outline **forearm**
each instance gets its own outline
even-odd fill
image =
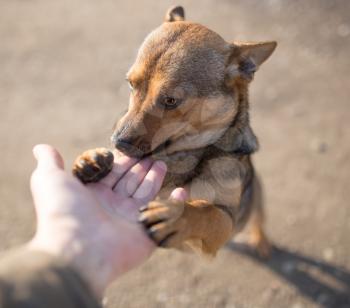
[[[96,299],[86,283],[75,270],[65,265],[62,261],[57,259],[46,253],[25,248],[22,248],[17,250],[5,253],[0,260],[0,307],[49,307],[55,308],[62,307],[68,308],[83,307],[96,308],[100,307]]]

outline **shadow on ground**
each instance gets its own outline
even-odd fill
[[[237,253],[248,257],[255,262],[263,266],[267,267],[273,272],[277,274],[289,283],[293,285],[302,295],[310,299],[322,307],[331,308],[343,308],[350,307],[350,272],[342,268],[327,262],[305,256],[296,252],[289,251],[287,248],[275,246],[270,259],[267,262],[256,255],[249,246],[239,243],[230,243],[227,247]]]

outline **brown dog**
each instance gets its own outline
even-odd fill
[[[250,217],[251,224],[251,241],[261,256],[268,256],[270,247],[263,230],[263,216],[260,186],[252,165],[250,155],[258,149],[258,143],[249,123],[248,106],[248,86],[258,68],[272,54],[277,42],[250,43],[227,43],[219,35],[199,24],[184,21],[184,11],[182,7],[175,7],[167,12],[164,23],[147,37],[139,50],[136,61],[127,74],[131,90],[129,110],[116,126],[112,140],[118,150],[130,156],[141,157],[148,156],[165,161],[168,167],[168,172],[158,199],[142,209],[140,218],[151,237],[159,246],[183,249],[190,247],[212,255],[246,225]],[[84,182],[98,181],[111,170],[112,156],[108,149],[89,150],[77,159],[73,172]],[[189,195],[189,199],[185,204],[167,199],[168,192],[177,187],[185,187]]]

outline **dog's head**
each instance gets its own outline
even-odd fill
[[[256,147],[255,138],[249,127],[247,101],[247,87],[257,69],[271,54],[276,46],[276,42],[252,43],[228,43],[214,32],[199,24],[184,21],[184,11],[180,6],[169,10],[162,25],[147,36],[140,49],[135,62],[127,73],[127,77],[131,90],[128,112],[117,124],[111,140],[119,150],[130,156],[144,156],[159,152],[163,152],[169,155],[176,152],[204,147],[217,141],[232,123],[236,123],[239,133],[237,146]]]

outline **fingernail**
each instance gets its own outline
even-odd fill
[[[180,187],[173,190],[170,196],[170,199],[173,199],[181,201],[186,201],[187,198],[188,200],[188,195],[185,189]]]
[[[165,162],[159,160],[155,162],[154,165],[158,168],[165,172],[167,171],[167,164],[166,166]]]
[[[38,160],[39,156],[38,151],[39,153],[38,148],[40,145],[35,145],[32,150],[33,155],[36,160]]]

